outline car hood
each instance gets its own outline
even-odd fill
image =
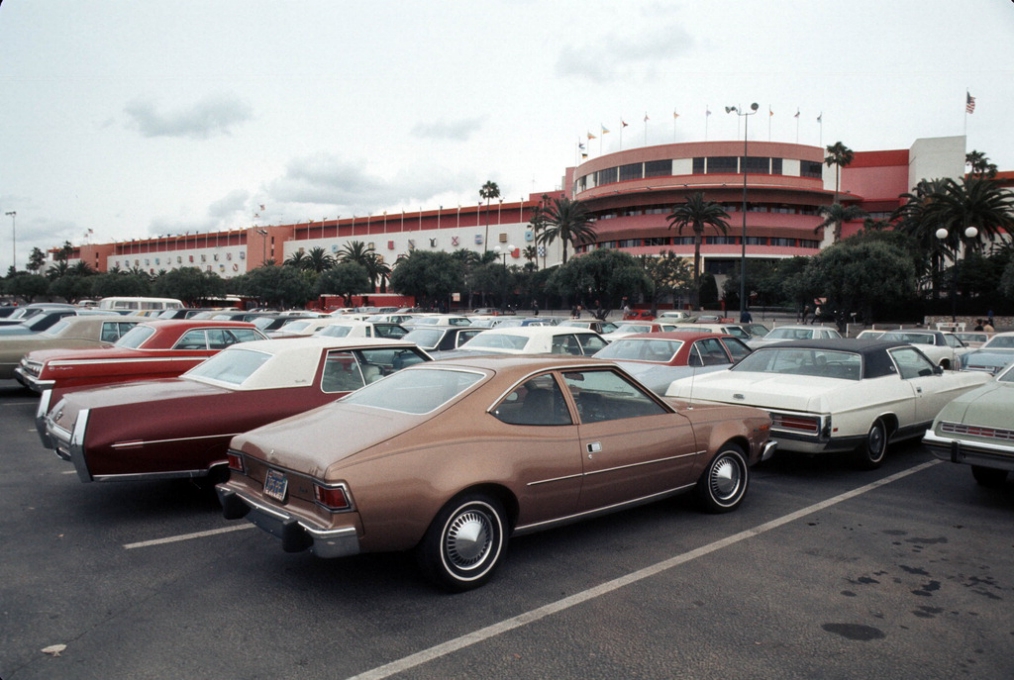
[[[43,349],[32,351],[27,355],[32,361],[43,362],[54,360],[66,360],[81,361],[144,356],[148,356],[151,351],[130,348],[108,347],[104,347],[81,349]]]
[[[1009,429],[1011,425],[1011,412],[1014,407],[1014,383],[1004,383],[993,381],[980,387],[960,395],[947,404],[941,411],[936,420],[938,423],[942,421],[1005,429]]]
[[[179,378],[124,383],[72,392],[65,396],[66,402],[80,409],[89,409],[148,402],[154,407],[164,400],[196,397],[222,393],[230,391],[222,387]]]
[[[684,378],[673,382],[665,394],[689,400],[700,400],[739,404],[768,408],[803,411],[810,410],[824,410],[816,405],[826,396],[846,386],[858,386],[858,382],[825,377],[743,372],[725,370],[691,378]]]
[[[268,463],[320,478],[328,478],[328,470],[343,467],[351,457],[401,435],[429,420],[433,414],[415,415],[337,402],[260,427],[233,438],[230,447],[263,460]],[[323,432],[341,432],[340,438],[324,440],[319,435]],[[378,448],[377,453],[381,455],[385,452]]]

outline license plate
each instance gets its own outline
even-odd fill
[[[281,502],[285,501],[287,489],[287,478],[283,472],[273,469],[269,469],[266,475],[264,485],[264,494]]]

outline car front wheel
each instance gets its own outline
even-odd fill
[[[857,463],[860,468],[870,470],[879,468],[883,463],[887,449],[888,437],[887,427],[882,419],[878,419],[872,425],[863,443],[857,452]]]
[[[468,494],[459,497],[447,504],[434,519],[418,549],[418,559],[423,573],[435,584],[451,592],[462,592],[482,586],[487,582],[505,555],[508,539],[508,526],[502,504],[494,498],[483,494]]]
[[[972,465],[972,469],[973,477],[978,484],[985,487],[993,488],[1001,486],[1005,483],[1008,475],[1006,470],[976,466]]]
[[[714,513],[722,513],[731,511],[737,508],[745,496],[749,482],[749,468],[745,455],[740,447],[734,444],[725,444],[709,464],[697,482],[697,492],[705,510]]]

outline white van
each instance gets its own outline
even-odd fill
[[[146,297],[108,297],[100,300],[98,308],[102,310],[107,310],[122,313],[149,310],[181,309],[185,306],[179,299]]]

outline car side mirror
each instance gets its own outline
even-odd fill
[[[935,365],[934,368],[934,374],[937,375],[941,375],[945,372],[944,371],[943,367],[939,365]]]

